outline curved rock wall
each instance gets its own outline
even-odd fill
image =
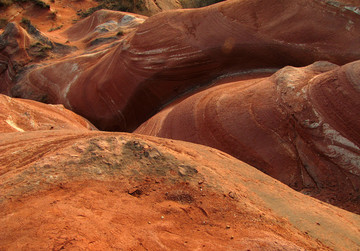
[[[360,183],[360,121],[357,115],[360,108],[360,94],[359,81],[360,60],[341,67],[325,62],[319,62],[304,68],[285,67],[269,78],[257,78],[224,84],[207,89],[166,108],[139,127],[135,132],[145,134],[188,141],[206,145],[220,149],[252,165],[294,188],[329,202],[358,210]]]
[[[27,72],[14,88],[13,95],[26,98],[37,99],[41,96],[48,95],[46,102],[63,104],[68,108],[86,117],[101,129],[131,131],[155,112],[163,105],[187,91],[208,83],[219,76],[257,69],[279,68],[287,65],[298,66],[310,64],[317,60],[328,60],[334,63],[343,64],[360,58],[360,52],[357,45],[360,41],[360,16],[353,12],[319,2],[305,0],[279,1],[234,1],[225,2],[199,9],[170,11],[158,14],[147,19],[134,30],[121,37],[110,46],[87,50],[85,53],[41,66]]]

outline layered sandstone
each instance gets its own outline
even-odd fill
[[[357,115],[360,108],[360,60],[341,67],[325,62],[318,62],[304,68],[285,67],[270,77],[249,79],[220,85],[205,90],[167,107],[138,128],[135,132],[145,134],[199,143],[220,149],[252,165],[273,177],[298,190],[352,211],[359,212],[360,184],[360,121]]]
[[[172,11],[160,13],[135,24],[132,30],[117,39],[112,36],[112,43],[98,47],[90,47],[80,55],[75,55],[61,60],[48,62],[25,72],[13,88],[11,95],[38,100],[45,95],[47,103],[62,103],[68,108],[86,117],[98,127],[107,130],[123,130],[130,131],[134,129],[163,105],[180,95],[199,86],[208,84],[216,78],[252,71],[270,71],[288,65],[297,66],[308,65],[317,60],[327,60],[339,65],[359,59],[360,53],[358,46],[359,41],[360,17],[357,13],[342,6],[335,6],[323,1],[297,0],[287,1],[241,0],[233,0],[198,9]],[[80,42],[95,30],[106,23],[107,18],[102,25],[97,17],[107,15],[105,10],[88,18],[84,23],[98,20],[96,27],[90,26],[88,32],[73,34],[72,30],[77,30],[78,24],[62,35],[71,41],[75,35]],[[108,25],[115,27],[139,18],[133,15],[124,16]]]
[[[73,17],[80,7],[85,9],[95,6],[91,0],[74,1],[56,0],[49,9],[40,11],[23,2],[16,7],[22,7],[0,36],[0,93],[54,104],[48,105],[29,100],[0,96],[0,250],[50,250],[75,249],[98,250],[126,249],[175,250],[359,250],[360,246],[360,211],[360,120],[357,115],[360,108],[360,49],[360,11],[354,0],[230,0],[202,9],[176,10],[157,14],[149,18],[138,14],[101,10],[73,25]],[[142,4],[152,13],[217,1],[213,0],[143,0]],[[131,131],[136,128],[136,134],[100,132],[88,121],[73,111],[83,115],[101,129]],[[24,20],[20,26],[21,15],[29,15],[34,24]],[[143,134],[171,138],[167,139],[148,136]]]

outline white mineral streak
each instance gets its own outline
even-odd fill
[[[76,81],[80,75],[81,74],[81,70],[80,72],[79,68],[78,64],[74,63],[69,63],[66,65],[67,71],[66,70],[68,77],[69,75],[70,80],[67,85],[63,90],[63,94],[64,100],[66,100],[68,106],[71,108],[71,106],[68,100],[67,101],[67,96],[72,86]]]
[[[331,127],[329,124],[325,123],[323,125],[323,130],[324,134],[327,138],[331,140],[332,144],[337,143],[348,147],[356,150],[360,150],[360,148],[357,146],[352,142],[346,138],[341,135],[340,134],[340,133],[332,128]]]
[[[332,128],[329,124],[325,123],[323,125],[323,130],[325,137],[331,141],[331,144],[327,148],[328,151],[324,153],[329,157],[332,158],[336,161],[338,165],[352,173],[356,175],[360,175],[360,148],[348,139],[344,137],[338,132]]]
[[[8,116],[8,117],[5,121],[7,124],[16,130],[20,132],[24,132],[24,130],[22,128],[18,127],[18,126],[13,120],[11,116]]]

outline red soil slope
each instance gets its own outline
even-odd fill
[[[207,83],[220,76],[239,73],[250,70],[271,69],[291,65],[297,66],[310,64],[317,60],[328,60],[334,63],[342,64],[360,59],[360,51],[358,45],[360,41],[360,16],[352,10],[331,5],[326,2],[305,0],[240,0],[229,0],[206,8],[165,12],[152,16],[134,30],[120,37],[108,46],[102,46],[88,49],[81,55],[71,57],[58,61],[51,61],[27,71],[16,85],[12,92],[15,96],[39,100],[39,97],[47,96],[46,102],[59,103],[89,119],[99,128],[109,130],[126,130],[131,131],[163,105],[188,90]],[[122,25],[128,25],[133,17],[124,17],[111,24],[120,29]],[[71,32],[77,30],[76,25],[62,36],[69,39],[82,34]],[[96,14],[83,21],[90,23],[97,19]]]
[[[138,128],[135,132],[145,134],[199,143],[220,149],[252,165],[273,177],[296,189],[352,211],[360,213],[360,148],[360,120],[358,115],[360,108],[360,60],[341,67],[324,62],[319,62],[304,68],[285,67],[269,78],[255,78],[221,85],[210,88],[166,108]]]
[[[355,250],[360,247],[360,216],[323,203],[295,191],[244,163],[215,149],[189,143],[121,133],[114,133],[58,130],[0,134],[0,152],[0,249],[52,250],[71,249],[104,250],[114,249],[187,250],[201,249],[210,250]]]

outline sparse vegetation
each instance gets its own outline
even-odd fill
[[[145,3],[141,0],[136,1],[136,3],[132,0],[125,0],[121,1],[117,0],[95,0],[100,3],[99,4],[98,6],[85,10],[79,10],[77,14],[78,15],[82,18],[84,18],[90,15],[96,11],[102,9],[106,9],[119,11],[130,12],[136,12],[145,10]]]
[[[29,54],[30,55],[36,58],[44,58],[48,56],[48,51],[52,49],[52,47],[46,44],[44,44],[38,41],[38,42],[35,43],[30,45],[29,49],[27,50]]]
[[[50,9],[50,5],[48,4],[47,4],[41,0],[31,0],[35,5],[41,8],[48,9]]]
[[[115,0],[95,0],[100,3],[98,6],[90,8],[86,10],[79,10],[77,14],[79,16],[82,18],[88,17],[96,11],[102,9],[106,9],[120,11],[136,13],[146,14],[147,9],[144,0],[139,0],[135,1],[131,0],[121,0],[123,1]],[[180,0],[181,6],[184,8],[195,8],[202,7],[223,1],[225,0]]]
[[[31,25],[31,21],[28,19],[24,17],[23,17],[20,23],[22,26],[26,28],[27,26]]]
[[[57,16],[57,11],[51,11],[49,15],[49,18],[52,20],[56,20]]]
[[[50,9],[50,5],[41,0],[0,0],[0,7],[8,7],[15,3],[20,3],[31,2],[36,6],[46,9]]]
[[[64,26],[62,25],[55,27],[48,30],[50,32],[58,30],[62,28]]]
[[[223,0],[180,0],[180,2],[183,8],[197,8],[206,6],[220,2],[225,1]]]
[[[89,16],[95,12],[96,11],[102,9],[100,6],[101,5],[94,7],[93,7],[86,10],[83,10],[81,9],[77,11],[77,15],[82,18],[88,17]],[[79,21],[77,20],[72,20],[75,21]]]
[[[0,18],[0,29],[1,29],[5,28],[6,24],[7,26],[8,20],[4,18]]]

